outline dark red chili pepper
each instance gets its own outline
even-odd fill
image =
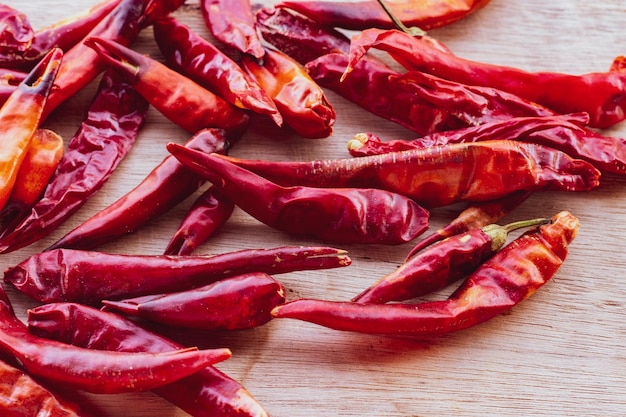
[[[195,192],[206,180],[187,168],[170,155],[152,170],[136,187],[102,210],[83,222],[50,246],[47,250],[59,248],[76,248],[84,250],[92,249],[135,231],[153,219],[164,214]],[[207,129],[199,131],[184,146],[203,152],[224,152],[227,145],[224,131],[217,129]]]
[[[170,143],[167,147],[170,152],[184,164],[203,176],[222,191],[224,195],[249,214],[266,225],[285,232],[297,235],[312,236],[328,242],[398,244],[412,240],[427,229],[428,212],[411,200],[399,194],[376,189],[344,188],[282,187],[238,166],[220,158],[195,151]]]
[[[131,80],[136,90],[153,106],[174,123],[182,127],[193,134],[202,129],[211,127],[224,129],[230,131],[235,136],[241,134],[247,126],[249,117],[245,112],[197,84],[190,79],[153,59],[114,42],[101,38],[91,38],[85,39],[84,44],[94,49],[103,60],[113,67],[126,73]]]
[[[13,54],[18,55],[29,49],[34,37],[34,31],[26,15],[7,5],[0,4],[0,53],[11,55]]]
[[[0,351],[4,354],[14,357],[29,374],[35,377],[54,382],[68,388],[75,388],[94,393],[113,393],[148,390],[163,386],[192,374],[212,364],[230,358],[231,352],[227,349],[198,350],[194,348],[177,350],[159,354],[110,352],[86,349],[38,337],[29,333],[27,328],[14,314],[4,289],[0,288]]]
[[[250,0],[200,0],[200,7],[205,22],[214,37],[225,44],[230,46],[244,53],[259,59],[263,58],[265,52],[257,33],[255,25],[255,19]]]
[[[278,126],[282,125],[282,117],[273,101],[257,83],[234,61],[212,44],[172,17],[159,19],[153,26],[154,35],[160,50],[170,66],[237,107],[250,110],[270,116]]]
[[[69,141],[66,151],[41,200],[36,203],[31,212],[13,231],[8,231],[0,239],[0,252],[9,252],[28,245],[49,234],[81,207],[106,181],[133,144],[143,123],[148,107],[147,103],[117,72],[108,72],[103,76],[97,96],[91,104],[86,117],[74,137]]]
[[[301,136],[307,138],[325,138],[330,136],[337,115],[331,103],[327,100],[326,95],[322,88],[314,82],[299,63],[281,52],[267,49],[261,64],[251,56],[244,56],[240,63],[247,72],[268,94],[273,100],[281,114],[285,123]]]
[[[503,197],[515,191],[554,190],[583,191],[593,189],[599,185],[600,172],[589,163],[581,160],[573,159],[563,152],[539,145],[507,141],[485,141],[476,143],[457,144],[356,158],[309,161],[277,161],[245,160],[224,156],[218,156],[282,185],[300,185],[316,187],[373,187],[403,194],[428,207],[438,207],[461,201],[487,201]]]
[[[229,199],[222,195],[215,186],[211,186],[197,199],[191,207],[164,251],[164,255],[189,255],[211,236],[221,226],[230,218],[234,210],[234,203]]]
[[[103,300],[104,309],[137,317],[167,326],[208,330],[241,330],[260,326],[271,320],[270,310],[285,301],[284,287],[267,274],[254,272],[227,278],[205,286],[180,292],[152,295],[115,301]]]
[[[90,349],[133,352],[165,352],[182,348],[183,346],[162,336],[140,327],[134,322],[115,314],[78,304],[66,303],[54,303],[39,306],[28,311],[29,330],[36,335]],[[214,367],[208,366],[201,371],[161,388],[153,391],[193,416],[200,417],[268,417],[267,413],[245,388],[239,383]]]
[[[4,279],[33,299],[43,302],[71,301],[93,304],[105,299],[111,300],[159,293],[174,292],[204,285],[232,276],[250,272],[261,272],[276,274],[304,270],[315,270],[348,266],[351,262],[345,251],[326,247],[280,247],[282,248],[244,250],[216,255],[177,256],[151,255],[124,255],[66,249],[59,249],[35,254],[5,272]]]
[[[279,306],[272,311],[273,317],[300,319],[338,330],[378,334],[422,336],[438,335],[460,330],[482,323],[507,311],[530,296],[539,288],[552,278],[567,256],[568,246],[575,237],[579,227],[579,220],[565,211],[552,218],[552,223],[542,226],[538,230],[526,232],[489,259],[464,281],[458,289],[446,300],[426,302],[415,304],[369,304],[300,299]]]

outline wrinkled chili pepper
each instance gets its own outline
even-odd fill
[[[164,251],[164,255],[190,255],[230,218],[234,210],[234,203],[223,195],[215,186],[211,186],[196,200],[188,211],[180,225]]]
[[[505,245],[508,234],[512,231],[522,228],[531,227],[548,223],[551,219],[535,219],[527,221],[516,222],[503,226],[492,224],[480,228],[476,228],[464,233],[455,235],[427,249],[421,253],[403,263],[399,268],[383,277],[351,300],[355,302],[381,304],[391,301],[402,301],[428,294],[437,290],[444,288],[450,284],[468,275]]]
[[[29,333],[27,328],[15,315],[4,290],[0,287],[0,352],[15,358],[26,371],[32,376],[57,383],[69,388],[75,388],[94,393],[115,393],[153,389],[170,383],[192,374],[207,366],[229,358],[232,353],[227,349],[198,350],[194,348],[177,350],[159,354],[110,352],[90,350],[38,337]]]
[[[33,334],[90,349],[133,352],[165,352],[182,348],[180,344],[139,326],[134,322],[115,314],[79,304],[65,303],[53,303],[39,306],[28,311],[28,321],[29,329]],[[209,366],[196,373],[164,387],[155,389],[155,393],[161,396],[195,417],[267,417],[268,415],[262,407],[242,385],[214,367]]]
[[[69,142],[65,153],[42,198],[35,204],[30,213],[14,230],[4,234],[0,240],[0,252],[9,252],[28,245],[49,234],[74,213],[98,190],[102,187],[122,159],[130,149],[137,136],[146,116],[148,104],[118,73],[111,71],[104,74],[97,94],[90,106],[85,119],[76,133]]]
[[[324,138],[330,136],[336,117],[334,107],[329,103],[323,90],[311,78],[300,64],[288,56],[279,51],[267,49],[265,53],[262,64],[250,56],[245,56],[241,59],[240,63],[247,72],[268,94],[273,100],[282,116],[285,123],[301,136],[307,138]]]
[[[165,213],[188,197],[200,187],[205,181],[202,177],[185,167],[172,156],[168,154],[137,186],[108,206],[83,222],[50,246],[47,250],[62,248],[93,249],[118,238],[134,232],[142,226]],[[207,129],[199,131],[184,146],[203,152],[224,152],[227,146],[224,131],[217,129]]]
[[[485,201],[497,199],[516,191],[553,190],[583,191],[593,189],[599,185],[600,172],[590,164],[581,160],[573,159],[564,153],[544,146],[510,141],[484,141],[476,143],[457,144],[356,158],[309,161],[278,161],[246,160],[223,156],[219,156],[283,186],[298,185],[317,187],[368,187],[379,188],[403,194],[428,207],[438,207],[461,201]]]
[[[520,69],[478,62],[462,58],[450,53],[444,53],[431,47],[429,42],[396,30],[385,31],[376,29],[368,29],[355,36],[352,41],[349,69],[368,49],[372,47],[386,51],[399,63],[408,69],[428,72],[443,78],[465,84],[490,87],[511,93],[530,101],[538,103],[559,113],[587,112],[590,116],[590,126],[604,128],[614,125],[626,118],[626,69],[623,64],[624,57],[617,57],[608,72],[597,72],[580,75],[574,75],[550,72],[527,72]]]
[[[446,300],[426,302],[415,304],[369,304],[300,299],[279,306],[272,311],[273,317],[300,319],[338,330],[392,335],[429,336],[444,334],[464,329],[479,324],[508,311],[528,297],[552,278],[567,256],[568,246],[575,237],[579,227],[579,220],[568,212],[561,212],[552,218],[552,223],[542,226],[537,230],[527,232],[506,246],[484,263],[462,283],[460,287]]]
[[[255,19],[250,0],[200,0],[200,8],[206,25],[216,39],[244,53],[259,59],[264,57],[265,52],[257,33]]]
[[[303,270],[314,270],[348,266],[351,262],[345,251],[326,247],[282,247],[270,249],[253,249],[213,255],[177,256],[149,255],[124,255],[66,249],[59,249],[35,254],[5,272],[4,279],[33,299],[43,302],[74,301],[89,304],[98,303],[104,299],[112,300],[121,298],[180,291],[208,284],[235,275],[251,272],[264,272],[270,274],[277,274]]]
[[[282,126],[282,117],[273,101],[259,85],[235,62],[211,43],[194,32],[190,28],[171,17],[158,20],[153,26],[154,35],[160,50],[167,61],[169,66],[184,74],[200,85],[213,92],[230,103],[238,107],[267,115],[272,118],[277,125]]]
[[[7,5],[0,4],[0,54],[20,54],[27,50],[30,46],[34,37],[34,31],[26,15]]]
[[[244,111],[234,106],[188,78],[153,59],[114,42],[101,38],[92,38],[85,39],[84,43],[95,50],[101,58],[114,68],[125,72],[132,82],[136,90],[153,106],[173,122],[193,134],[200,130],[211,127],[224,129],[230,131],[232,135],[240,135],[247,126],[249,117]]]
[[[269,322],[272,318],[269,311],[286,300],[283,286],[267,274],[254,272],[227,278],[205,286],[181,292],[151,295],[115,301],[103,300],[104,309],[137,317],[157,323],[178,328],[186,328],[208,330],[238,330],[254,328]]]
[[[282,187],[230,162],[217,157],[217,154],[208,155],[171,143],[166,146],[170,152],[184,164],[203,176],[222,191],[224,195],[253,217],[265,224],[278,230],[297,235],[312,236],[328,242],[398,244],[412,240],[427,229],[429,213],[411,200],[398,194],[377,189],[347,188]]]
[[[28,73],[21,71],[17,70],[13,70],[5,68],[0,68],[0,105],[4,104],[10,95],[16,90],[18,86],[28,75]]]

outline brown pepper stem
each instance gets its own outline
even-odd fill
[[[401,20],[397,18],[388,6],[383,0],[377,0],[381,6],[397,28],[402,31],[412,36],[416,36],[418,37],[425,36],[426,32],[417,26],[407,27]]]

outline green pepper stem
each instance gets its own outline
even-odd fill
[[[552,219],[546,218],[535,218],[537,219],[532,219],[519,221],[510,223],[504,226],[503,227],[507,233],[518,229],[525,228],[542,225],[550,223]]]
[[[426,32],[417,26],[407,27],[401,20],[397,18],[386,3],[382,0],[377,0],[386,13],[390,18],[396,27],[400,30],[412,36],[417,36],[421,37],[426,35]]]

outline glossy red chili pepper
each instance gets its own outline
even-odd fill
[[[158,20],[153,26],[155,38],[160,50],[167,61],[169,66],[184,74],[200,85],[213,92],[235,106],[270,116],[278,126],[282,125],[282,117],[273,101],[259,85],[235,62],[211,43],[174,18],[169,17]]]
[[[139,326],[135,322],[115,314],[78,304],[66,303],[53,303],[39,306],[28,311],[29,330],[36,335],[90,349],[133,352],[165,352],[182,348],[180,344]],[[155,389],[154,392],[176,405],[191,415],[197,417],[268,417],[267,412],[262,407],[242,385],[214,367],[209,366],[196,373],[164,387]]]
[[[47,250],[59,248],[75,248],[84,250],[93,249],[126,235],[132,233],[153,219],[164,214],[195,192],[206,181],[202,177],[187,168],[170,155],[152,170],[137,186],[108,206],[83,222],[50,246]],[[227,145],[224,131],[217,129],[207,129],[199,131],[184,146],[203,152],[224,152]]]
[[[28,332],[27,328],[14,314],[12,308],[4,290],[0,289],[0,352],[15,358],[30,375],[59,384],[65,387],[96,393],[115,393],[153,389],[181,379],[217,362],[228,359],[232,353],[227,349],[198,350],[194,348],[177,350],[159,354],[110,352],[86,349],[34,336]]]
[[[59,249],[35,254],[5,272],[4,279],[33,299],[43,302],[71,301],[93,304],[105,299],[111,300],[159,293],[174,292],[209,284],[228,277],[249,272],[264,272],[270,274],[277,274],[303,270],[314,270],[348,266],[351,262],[345,251],[326,247],[281,247],[270,249],[252,249],[214,255],[181,256],[137,255],[124,255],[66,249]]]
[[[135,89],[153,106],[173,122],[193,134],[200,130],[213,127],[228,130],[235,136],[241,134],[247,126],[249,117],[244,111],[236,107],[192,81],[188,78],[153,59],[114,42],[101,38],[88,38],[83,42],[88,46],[94,49],[103,60],[113,67],[126,73],[131,79]]]
[[[200,0],[200,7],[204,21],[214,37],[224,43],[244,53],[259,59],[264,57],[265,52],[257,33],[255,25],[255,19],[250,0]]]
[[[528,232],[513,241],[484,263],[462,283],[460,287],[446,300],[426,302],[415,304],[369,304],[300,299],[279,306],[271,313],[278,318],[291,318],[303,320],[339,330],[378,334],[421,336],[438,335],[460,330],[479,324],[508,311],[531,295],[553,277],[566,258],[569,245],[576,235],[579,227],[579,220],[565,211],[552,218],[552,223],[541,227],[535,231]]]
[[[104,309],[137,317],[157,323],[174,327],[209,330],[238,330],[254,328],[269,322],[271,318],[270,311],[286,300],[283,286],[267,274],[254,272],[227,278],[205,286],[180,292],[152,295],[115,301],[103,300]]]
[[[620,62],[624,59],[618,56],[608,72],[599,72],[577,75],[549,72],[528,72],[520,69],[478,62],[458,57],[450,53],[443,53],[431,47],[429,42],[396,30],[383,31],[376,29],[368,29],[353,38],[350,56],[350,67],[371,47],[384,50],[392,55],[395,60],[408,69],[428,72],[443,78],[465,84],[491,87],[508,92],[540,104],[560,113],[586,112],[590,114],[590,126],[595,127],[606,128],[626,119],[626,70]]]
[[[26,15],[7,5],[0,4],[0,54],[13,54],[18,55],[29,49],[34,37],[34,31]]]
[[[560,151],[538,145],[506,141],[484,141],[476,143],[457,144],[357,158],[309,161],[278,161],[244,160],[231,157],[219,156],[281,185],[303,185],[317,187],[373,187],[403,194],[428,207],[438,207],[461,201],[485,201],[497,199],[516,191],[553,190],[584,191],[599,186],[600,173],[590,163],[572,158]]]
[[[9,252],[28,245],[49,234],[81,207],[94,193],[102,187],[122,159],[131,148],[143,123],[149,105],[123,78],[120,74],[111,71],[106,73],[102,78],[96,98],[91,104],[85,119],[74,136],[69,142],[65,153],[42,198],[36,203],[31,212],[13,231],[9,231],[0,238],[0,252]]]
[[[325,93],[321,87],[315,83],[300,64],[286,55],[278,51],[267,49],[262,63],[249,56],[245,56],[241,59],[240,63],[247,72],[268,94],[273,100],[282,116],[285,123],[301,136],[307,138],[324,138],[330,136],[336,118],[336,114],[333,106],[327,99]]]
[[[234,203],[223,195],[215,186],[211,186],[197,199],[191,207],[164,251],[164,255],[190,255],[230,218],[234,210]]]
[[[414,239],[427,228],[428,212],[411,200],[398,194],[376,189],[344,188],[282,187],[236,165],[215,156],[204,154],[170,143],[167,147],[170,152],[184,164],[203,176],[222,191],[224,195],[253,217],[270,227],[296,235],[311,236],[330,242],[359,243],[400,244]]]
[[[388,28],[395,28],[394,24],[377,0],[343,1],[334,2],[309,0],[285,1],[278,3],[277,7],[287,7],[299,12],[319,22],[325,26],[361,30],[373,27]],[[490,0],[465,0],[461,1],[439,0],[424,2],[420,2],[409,0],[386,0],[387,5],[396,17],[406,25],[417,26],[424,30],[438,28],[457,21],[478,10],[487,4]]]
[[[526,227],[531,227],[548,223],[551,219],[537,219],[518,222],[503,226],[492,224],[463,233],[455,235],[434,245],[403,263],[399,268],[383,277],[374,284],[351,300],[355,302],[381,304],[391,301],[403,301],[424,295],[443,288],[456,281],[470,274],[484,262],[504,246],[509,232]]]

